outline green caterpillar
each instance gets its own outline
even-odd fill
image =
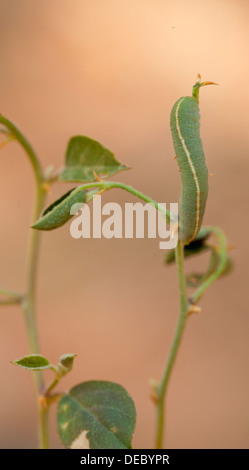
[[[179,238],[185,244],[189,244],[196,236],[200,230],[205,210],[208,193],[208,170],[206,164],[200,133],[199,94],[199,88],[209,84],[216,84],[213,82],[200,82],[201,77],[198,74],[198,79],[196,83],[193,87],[192,97],[188,96],[180,98],[173,107],[170,118],[170,123],[173,142],[177,161],[180,171],[182,186],[179,214]]]

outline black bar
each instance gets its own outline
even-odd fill
[[[159,467],[169,468],[184,468],[188,467],[200,470],[204,465],[211,469],[214,466],[221,464],[223,469],[227,464],[230,467],[239,468],[244,465],[247,458],[248,449],[233,449],[221,450],[217,449],[191,450],[174,449],[170,450],[143,450],[139,449],[127,450],[69,450],[59,449],[55,450],[1,449],[2,459],[5,458],[7,462],[12,463],[15,468],[17,464],[19,468],[23,463],[24,468],[36,468],[37,464],[44,465],[55,463],[57,469],[67,467],[71,470],[75,468],[90,468],[94,469],[97,465],[103,468],[112,468],[119,469],[123,463],[128,468],[141,466],[143,467],[155,465]]]

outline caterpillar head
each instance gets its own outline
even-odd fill
[[[193,87],[192,94],[193,98],[195,98],[198,104],[199,100],[199,91],[200,87],[208,85],[219,85],[216,83],[211,81],[207,81],[201,82],[201,76],[202,75],[198,74],[196,83],[195,84]]]

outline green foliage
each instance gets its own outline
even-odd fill
[[[40,447],[48,449],[48,410],[50,405],[59,399],[57,418],[59,435],[65,447],[75,449],[131,449],[136,419],[136,410],[132,399],[122,386],[113,382],[99,381],[84,382],[74,387],[64,396],[61,392],[52,393],[64,375],[72,370],[75,354],[62,354],[57,365],[51,364],[47,358],[35,353],[39,350],[34,297],[35,293],[39,239],[39,232],[33,231],[27,256],[28,273],[23,294],[0,288],[0,304],[5,305],[19,303],[25,315],[32,354],[25,356],[14,361],[15,365],[33,371],[38,371],[34,374],[39,412],[39,431]],[[180,166],[183,188],[180,206],[179,232],[181,241],[190,244],[183,246],[179,241],[175,250],[169,251],[166,261],[167,265],[177,261],[180,297],[180,312],[175,337],[170,350],[169,357],[161,382],[155,382],[153,389],[153,397],[157,407],[157,431],[156,442],[157,448],[162,448],[163,443],[164,405],[168,383],[187,319],[191,311],[190,306],[195,307],[204,292],[214,280],[230,271],[233,265],[227,254],[226,237],[218,227],[202,228],[197,235],[204,213],[207,195],[207,170],[199,133],[198,88],[212,82],[200,82],[200,76],[194,87],[193,98],[184,97],[179,100],[173,109],[171,124],[177,159]],[[43,171],[41,164],[30,144],[15,126],[7,119],[0,114],[1,132],[6,133],[7,137],[16,139],[26,152],[34,172],[36,187],[35,213],[32,228],[39,230],[53,230],[65,224],[76,212],[71,213],[72,206],[76,204],[79,209],[84,203],[88,203],[98,192],[115,187],[123,188],[143,200],[159,207],[157,203],[133,188],[122,183],[100,181],[100,177],[107,177],[128,168],[117,161],[112,152],[96,141],[84,136],[75,136],[69,142],[66,154],[65,169],[53,176],[53,167]],[[61,181],[70,182],[89,183],[81,187],[74,188],[49,205],[38,221],[45,204],[46,186],[58,181],[58,176]],[[209,265],[205,273],[193,273],[186,276],[184,270],[184,259],[206,251],[210,253]],[[50,369],[55,375],[49,386],[44,383],[42,369]],[[198,287],[191,298],[188,297],[186,285]],[[208,239],[211,233],[215,235],[217,244],[211,245]],[[171,214],[166,211],[166,219],[171,221]],[[183,147],[183,137],[187,148]]]
[[[59,435],[62,442],[67,448],[114,449],[122,449],[131,448],[131,442],[135,427],[136,415],[135,407],[133,401],[124,388],[120,385],[112,382],[100,381],[89,381],[80,384],[71,389],[67,395],[63,396],[58,405],[58,412],[57,419]]]
[[[14,364],[29,370],[36,371],[50,368],[50,363],[48,359],[47,359],[43,356],[39,354],[32,354],[25,356],[14,361],[13,360],[13,364]]]
[[[60,375],[64,375],[73,369],[74,359],[76,356],[75,354],[67,353],[69,354],[64,354],[59,358],[59,362],[58,366]]]
[[[36,222],[32,226],[32,228],[40,230],[53,230],[63,225],[75,215],[71,213],[71,209],[74,204],[79,204],[79,208],[83,203],[88,203],[92,199],[94,195],[98,193],[98,190],[86,191],[80,191],[75,188],[71,190],[54,202],[45,210],[41,218]]]
[[[60,176],[60,180],[68,182],[91,182],[95,180],[95,175],[108,177],[120,171],[129,169],[124,165],[120,164],[115,158],[113,153],[98,142],[85,136],[75,136],[70,139],[66,154],[66,165]]]

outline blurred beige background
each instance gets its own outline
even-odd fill
[[[114,177],[133,186],[161,202],[178,202],[180,192],[180,180],[170,135],[169,118],[171,107],[180,96],[190,94],[198,72],[206,80],[218,82],[220,86],[201,89],[201,131],[209,169],[214,175],[210,182],[210,192],[204,224],[218,224],[225,230],[231,244],[237,247],[232,253],[235,263],[235,271],[212,286],[201,302],[203,313],[190,318],[170,384],[167,401],[166,444],[168,448],[249,448],[248,292],[248,191],[249,157],[248,86],[249,6],[246,0],[213,0],[207,1],[190,0],[0,0],[0,111],[16,123],[37,150],[44,167],[52,163],[57,167],[62,166],[67,142],[72,135],[83,134],[98,140],[112,150],[120,161],[134,168]],[[134,448],[152,448],[154,444],[155,410],[150,398],[149,378],[160,377],[175,328],[179,304],[175,268],[163,266],[163,253],[158,246],[158,240],[72,240],[67,223],[61,230],[43,234],[38,289],[38,319],[40,334],[41,352],[55,362],[63,352],[77,353],[74,370],[61,384],[66,390],[78,382],[91,379],[114,380],[125,386],[135,401],[137,409],[137,425],[134,441]],[[29,352],[23,319],[18,307],[1,308],[0,360],[1,364],[1,427],[0,448],[30,448],[36,446],[36,413],[31,374],[12,365],[10,361]],[[0,212],[1,216],[0,249],[0,285],[22,290],[26,244],[34,186],[29,162],[17,144],[12,142],[0,152]],[[105,201],[127,202],[136,200],[127,194],[114,190],[104,196]],[[61,447],[57,436],[53,410],[51,417],[51,446]],[[68,186],[53,186],[49,201],[64,193]],[[208,262],[205,258],[186,263],[189,269]]]

